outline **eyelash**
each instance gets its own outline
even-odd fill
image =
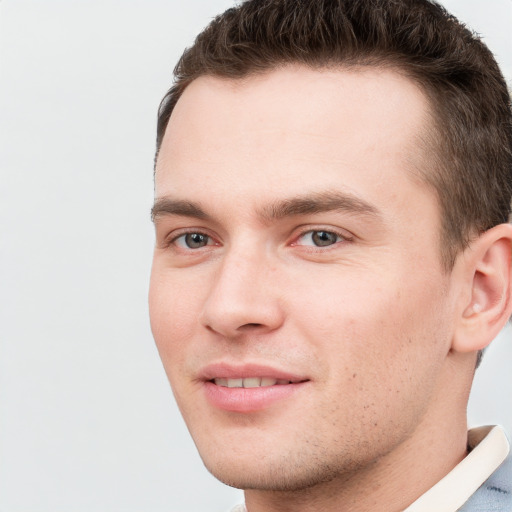
[[[293,246],[298,246],[305,247],[311,250],[317,251],[318,250],[327,250],[343,242],[348,242],[353,239],[346,233],[335,229],[329,228],[319,227],[317,228],[309,228],[301,232],[294,240],[290,245]],[[310,245],[303,244],[299,244],[298,241],[302,239],[307,235],[313,237],[315,233],[322,233],[326,234],[333,235],[337,238],[337,240],[325,246],[312,244]]]
[[[345,233],[332,229],[320,228],[308,228],[298,234],[290,244],[290,246],[306,247],[307,248],[314,251],[321,250],[326,250],[343,242],[349,242],[353,239]],[[174,245],[179,250],[190,251],[194,251],[212,246],[219,245],[211,235],[201,230],[196,230],[190,229],[170,237],[166,244],[168,246]],[[335,236],[336,240],[332,243],[323,246],[314,244],[300,244],[299,241],[309,234],[312,238],[315,233],[322,233]],[[190,235],[198,235],[208,238],[208,243],[199,247],[181,246],[177,243],[182,237],[185,241],[185,238]],[[185,242],[184,240],[184,245],[189,245]]]
[[[190,251],[194,251],[198,249],[202,249],[206,247],[211,246],[220,245],[215,240],[215,238],[203,230],[201,229],[187,229],[189,230],[182,231],[178,233],[172,233],[167,239],[165,243],[165,247],[175,246],[179,250]],[[178,242],[181,238],[186,239],[184,238],[190,235],[199,235],[204,237],[208,239],[208,243],[204,246],[198,248],[186,247],[180,247]]]

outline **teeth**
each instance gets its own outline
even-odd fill
[[[261,385],[261,378],[247,378],[243,379],[243,387],[246,388],[251,388],[260,387]]]
[[[227,387],[232,388],[239,388],[243,387],[243,379],[227,379]]]
[[[278,379],[263,377],[264,378],[256,377],[252,377],[248,378],[229,379],[223,378],[215,378],[214,383],[218,386],[226,387],[231,388],[247,388],[266,387],[276,385],[280,385],[289,384],[292,382],[287,380],[282,379]]]

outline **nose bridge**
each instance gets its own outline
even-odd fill
[[[204,324],[215,331],[225,336],[231,337],[250,327],[269,330],[277,327],[281,320],[279,301],[272,283],[272,268],[270,259],[261,246],[257,247],[247,243],[234,246],[227,250],[218,267],[205,303],[202,318]]]

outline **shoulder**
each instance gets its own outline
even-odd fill
[[[488,512],[492,511],[499,512],[512,512],[512,453],[507,458],[497,469],[479,488],[474,494],[458,512]]]

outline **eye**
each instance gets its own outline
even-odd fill
[[[321,230],[314,230],[303,233],[297,240],[297,245],[311,246],[322,247],[327,247],[335,244],[344,240],[344,238],[338,234],[334,232],[327,231]]]
[[[207,235],[203,233],[195,232],[183,234],[174,239],[174,243],[179,247],[183,249],[199,249],[209,245],[213,245],[213,240]]]

